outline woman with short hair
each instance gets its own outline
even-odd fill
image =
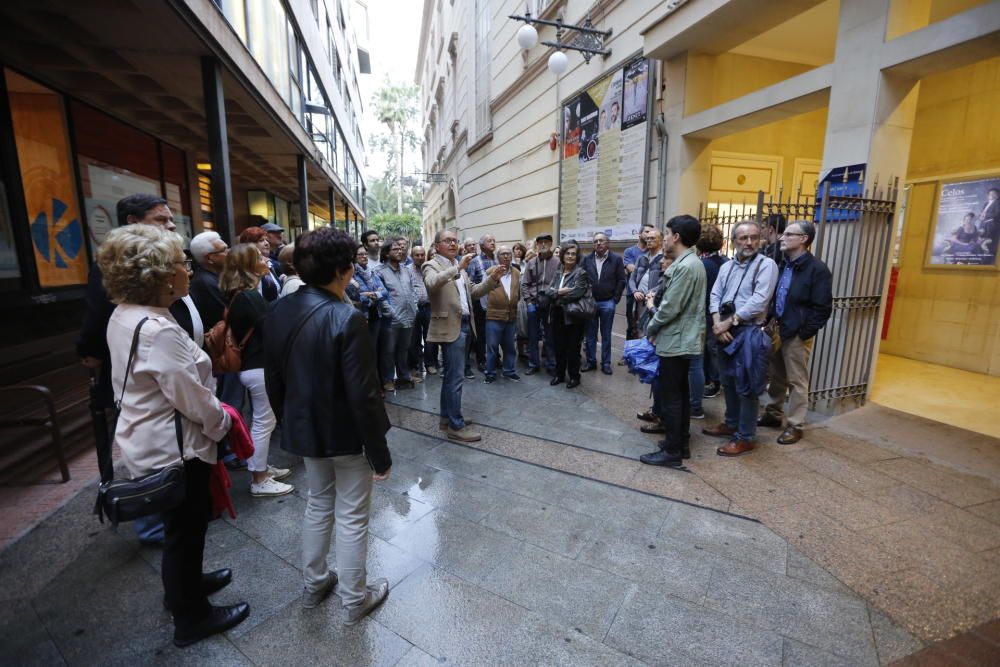
[[[554,386],[566,380],[567,369],[569,377],[566,388],[574,388],[580,384],[580,347],[585,326],[584,322],[572,319],[566,311],[568,305],[585,297],[590,286],[588,275],[578,261],[579,251],[576,241],[563,242],[559,247],[560,268],[549,287],[549,293],[552,298],[552,304],[550,308],[550,326],[552,327],[556,361],[555,375],[549,383]]]
[[[279,294],[279,298],[295,292],[305,284],[298,275],[293,262],[294,243],[289,243],[282,247],[278,255],[278,259],[285,277],[281,290]]]
[[[239,236],[239,244],[252,244],[256,246],[268,264],[269,272],[262,277],[258,289],[267,302],[271,302],[278,298],[281,288],[279,280],[281,269],[279,262],[270,259],[270,243],[265,230],[258,226],[252,226],[243,230]]]
[[[275,417],[268,403],[264,377],[263,320],[268,305],[257,289],[261,278],[269,273],[269,264],[256,245],[247,243],[234,246],[228,254],[219,281],[220,289],[228,300],[227,320],[235,340],[241,344],[241,368],[239,374],[240,381],[251,395],[253,410],[251,431],[254,447],[254,456],[246,462],[252,476],[250,496],[261,497],[281,496],[293,492],[294,486],[279,481],[290,475],[290,470],[268,465],[269,441],[275,426]]]
[[[303,527],[303,606],[309,609],[320,604],[339,583],[338,592],[346,612],[345,624],[353,626],[386,598],[389,584],[384,578],[367,583],[366,565],[373,480],[388,479],[392,462],[385,436],[390,427],[379,387],[375,350],[363,315],[344,298],[353,276],[358,243],[341,230],[327,227],[304,234],[297,240],[294,261],[306,285],[290,297],[277,301],[268,312],[265,329],[267,390],[274,411],[282,423],[281,448],[304,458],[309,490]],[[331,573],[327,559],[334,527],[338,573]]]
[[[205,535],[212,506],[209,484],[211,468],[217,461],[217,443],[228,434],[232,420],[217,400],[211,360],[169,314],[169,306],[189,293],[190,267],[180,236],[152,225],[136,224],[111,230],[98,252],[98,261],[109,298],[117,305],[107,326],[113,392],[121,405],[114,436],[129,476],[140,477],[177,462],[179,454],[184,463],[185,498],[180,506],[163,513],[165,536],[161,571],[166,604],[173,614],[175,644],[182,647],[240,624],[250,613],[246,603],[217,607],[211,605],[206,597],[229,584],[233,573],[228,569],[202,574]]]

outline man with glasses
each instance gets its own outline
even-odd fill
[[[230,249],[216,231],[206,231],[195,236],[190,242],[190,251],[196,263],[196,268],[190,284],[190,294],[206,328],[210,329],[222,319],[227,302],[219,287],[219,277]]]
[[[467,338],[474,333],[473,300],[481,298],[497,287],[507,268],[499,264],[492,267],[478,285],[473,285],[466,271],[475,256],[469,252],[456,261],[459,249],[458,238],[453,230],[445,229],[437,232],[434,239],[437,255],[423,264],[422,272],[431,306],[432,317],[427,336],[429,342],[441,344],[443,362],[440,407],[440,429],[447,431],[447,438],[460,442],[473,442],[481,440],[481,435],[466,424],[461,411],[461,399]]]
[[[790,222],[779,239],[784,260],[771,309],[771,315],[779,324],[781,346],[771,357],[769,369],[769,400],[758,422],[759,427],[784,427],[786,393],[788,398],[787,426],[777,440],[778,444],[794,444],[802,438],[808,400],[809,374],[809,361],[815,336],[828,320],[832,312],[832,275],[827,266],[809,251],[816,234],[815,225],[805,220]]]
[[[760,334],[777,281],[778,268],[774,261],[760,253],[761,228],[754,220],[740,222],[733,230],[731,238],[734,251],[733,260],[723,264],[710,294],[709,309],[713,319],[713,331],[720,345],[720,371],[726,401],[725,421],[717,426],[703,429],[703,433],[712,436],[728,438],[730,443],[716,450],[719,455],[728,457],[746,455],[753,450],[759,409],[758,396],[753,382],[738,381],[739,370],[749,373],[766,371],[768,361],[766,357],[767,351],[754,348],[748,355],[743,355],[750,340]]]

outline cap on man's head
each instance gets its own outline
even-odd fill
[[[546,233],[544,233],[537,236],[535,240],[536,243],[542,241],[553,241],[553,235]]]
[[[269,222],[262,225],[261,224],[261,228],[266,232],[285,232],[284,228],[274,223]]]

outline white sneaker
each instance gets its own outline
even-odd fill
[[[267,467],[267,475],[274,480],[278,481],[282,480],[287,477],[292,473],[290,469],[277,468],[269,464]]]
[[[267,477],[262,483],[251,483],[250,492],[251,496],[260,497],[265,497],[280,496],[288,494],[294,491],[294,486],[277,481],[271,477]]]

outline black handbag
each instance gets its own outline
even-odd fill
[[[174,420],[177,442],[181,460],[175,463],[143,476],[132,479],[113,479],[113,469],[102,475],[94,510],[103,524],[105,515],[115,528],[120,523],[171,510],[181,505],[186,495],[183,455],[183,439],[180,413],[174,410]],[[133,337],[121,395],[115,404],[117,421],[138,343],[141,328],[148,318],[144,318],[137,324]]]

